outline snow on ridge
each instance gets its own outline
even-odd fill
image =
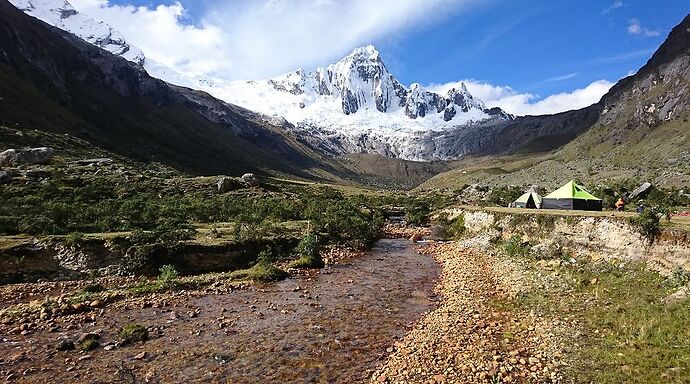
[[[370,45],[357,48],[338,62],[308,72],[301,69],[266,80],[248,81],[225,81],[220,79],[190,78],[145,56],[141,49],[129,44],[121,33],[105,23],[78,12],[65,0],[10,0],[17,8],[51,25],[72,33],[89,42],[144,67],[149,74],[173,84],[206,91],[217,98],[265,115],[267,121],[288,121],[284,126],[319,147],[326,147],[333,154],[357,152],[374,153],[416,161],[443,160],[453,158],[445,148],[438,148],[434,138],[479,122],[510,119],[508,114],[488,110],[482,101],[473,97],[462,83],[459,89],[451,89],[444,95],[432,93],[416,82],[407,87],[398,81],[388,70],[376,48]]]
[[[24,12],[49,24],[69,32],[92,44],[124,58],[139,65],[143,65],[145,58],[143,51],[137,47],[129,44],[121,33],[102,21],[98,21],[75,10],[73,6],[66,0],[9,0],[13,5]]]

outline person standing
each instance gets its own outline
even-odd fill
[[[620,212],[623,211],[624,211],[625,206],[625,202],[623,198],[619,198],[615,204],[616,210]]]

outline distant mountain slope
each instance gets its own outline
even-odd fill
[[[150,77],[140,66],[113,55],[69,34],[25,15],[5,0],[0,0],[0,125],[74,134],[112,151],[141,160],[157,160],[194,173],[239,173],[247,171],[272,170],[308,176],[307,170],[314,168],[330,168],[315,159],[316,155],[276,127],[269,124],[252,112],[224,103],[202,92],[174,86]]]
[[[682,186],[690,186],[690,71],[690,14],[670,32],[668,37],[651,58],[637,73],[620,81],[596,104],[583,109],[550,116],[531,116],[518,118],[506,124],[487,149],[477,153],[491,156],[464,159],[460,168],[435,176],[421,187],[444,187],[476,182],[487,182],[497,184],[525,184],[529,183],[558,184],[564,179],[597,180],[631,178],[651,180],[660,184]],[[533,155],[546,149],[554,149],[562,146],[561,150],[547,155]],[[495,152],[499,148],[504,148],[503,152]]]

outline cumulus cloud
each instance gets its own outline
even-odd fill
[[[188,75],[204,75],[230,79],[257,79],[275,76],[302,67],[311,68],[341,57],[355,47],[369,43],[374,39],[390,36],[450,15],[476,0],[352,0],[346,1],[324,0],[248,0],[215,3],[195,25],[186,24],[186,9],[178,2],[168,5],[159,5],[154,8],[116,5],[106,0],[69,0],[76,9],[115,27],[133,44],[139,46],[150,58]]]
[[[533,115],[552,114],[585,107],[598,102],[614,83],[604,80],[594,81],[586,87],[568,92],[554,94],[544,98],[540,98],[536,95],[529,93],[521,93],[508,86],[495,85],[470,79],[462,81],[472,95],[479,98],[489,107],[499,107],[511,114],[520,116],[527,115]],[[461,81],[442,84],[433,84],[427,87],[436,92],[444,93],[453,88],[459,88]]]
[[[630,19],[627,29],[628,33],[634,35],[638,35],[648,37],[652,37],[659,36],[660,32],[657,30],[651,30],[645,27],[643,27],[638,19]]]
[[[205,23],[198,26],[182,24],[187,11],[179,2],[168,5],[159,5],[154,8],[143,7],[112,5],[106,0],[69,0],[77,10],[111,25],[122,33],[128,41],[142,49],[148,57],[190,76],[218,73],[234,66],[235,59],[226,48],[229,37],[221,27]]]

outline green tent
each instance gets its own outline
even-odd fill
[[[542,202],[542,197],[531,188],[528,191],[513,202],[513,207],[520,208],[528,208],[537,209],[541,208]]]
[[[577,210],[602,211],[602,200],[592,195],[581,186],[571,180],[563,186],[555,191],[544,197],[542,201],[542,209],[558,209]]]

